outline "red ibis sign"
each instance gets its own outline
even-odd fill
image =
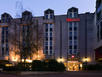
[[[78,18],[67,18],[66,20],[67,22],[71,22],[80,21],[80,19]]]

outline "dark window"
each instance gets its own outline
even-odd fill
[[[72,46],[69,46],[69,49],[72,49]]]
[[[45,18],[48,19],[48,15],[47,14]]]
[[[47,32],[45,37],[48,37],[48,33]]]
[[[99,24],[97,27],[97,38],[99,42]]]
[[[77,36],[74,36],[74,39],[77,40]]]
[[[71,19],[72,17],[72,13],[70,11],[69,16]]]
[[[72,36],[72,32],[69,32],[69,36]]]
[[[2,43],[4,43],[4,39],[2,39]]]
[[[50,28],[51,33],[52,32],[52,28]]]
[[[50,33],[50,37],[52,37],[52,33]]]
[[[72,54],[72,50],[69,50],[69,53]]]
[[[50,50],[52,50],[52,46],[50,46]]]
[[[45,49],[48,50],[48,46],[46,46]]]
[[[45,24],[45,26],[48,30],[48,24]]]
[[[100,24],[101,29],[100,34],[102,40],[102,21]]]
[[[45,54],[48,55],[48,51],[46,49]]]
[[[46,41],[48,41],[48,37],[46,37]]]
[[[72,40],[72,37],[70,35],[69,40]]]
[[[52,54],[52,50],[50,50],[50,54]]]
[[[2,56],[4,56],[4,48],[2,48]]]
[[[72,45],[72,41],[69,41],[69,44]]]
[[[75,44],[74,49],[77,49],[77,46]]]
[[[50,42],[50,46],[52,46],[52,42]]]
[[[52,41],[52,37],[50,37],[51,42]]]
[[[6,43],[8,43],[8,39],[6,37]]]
[[[48,32],[48,29],[46,29],[46,32]]]
[[[74,36],[77,36],[77,32],[74,32]]]
[[[69,22],[69,27],[72,27],[72,22]]]
[[[70,27],[69,30],[72,31],[72,27]]]
[[[74,51],[75,55],[77,51],[75,49]]]
[[[78,30],[77,29],[77,27],[74,27],[74,31]]]
[[[51,20],[53,17],[52,13],[50,16]]]
[[[76,13],[74,13],[74,17],[77,18],[78,16],[78,14]]]
[[[45,45],[48,45],[48,42],[45,42]]]

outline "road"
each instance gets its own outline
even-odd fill
[[[63,73],[48,74],[38,74],[34,75],[36,74],[32,75],[21,75],[9,74],[5,73],[7,74],[3,73],[0,73],[0,77],[102,77],[102,72],[65,72]]]

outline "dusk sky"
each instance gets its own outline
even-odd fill
[[[49,8],[53,9],[55,11],[55,15],[66,14],[68,9],[71,7],[75,7],[79,8],[79,13],[91,12],[92,14],[95,10],[95,6],[96,0],[0,0],[0,15],[5,12],[9,13],[9,15],[10,13],[12,17],[16,17],[16,13],[20,13],[21,11],[26,10],[32,11],[33,15],[36,16],[43,16],[44,14],[44,10],[48,9]],[[23,9],[20,11],[18,8],[17,10],[16,4],[20,5],[19,4],[18,1],[21,1],[22,3]]]

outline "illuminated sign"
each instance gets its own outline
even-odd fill
[[[78,18],[67,18],[66,20],[67,22],[71,22],[80,21],[80,19]]]

